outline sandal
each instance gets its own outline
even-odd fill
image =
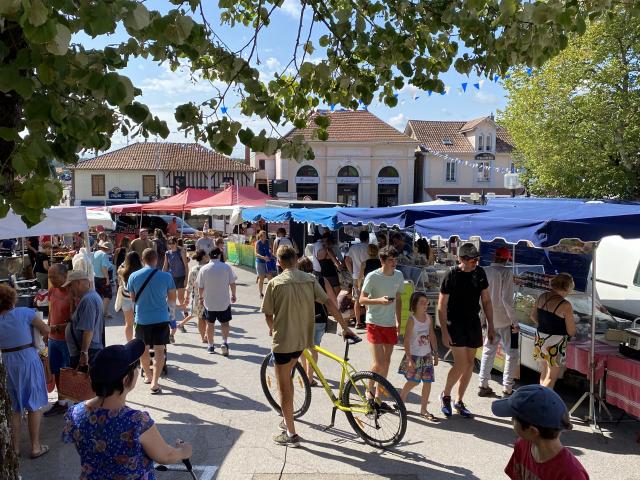
[[[31,453],[30,458],[32,459],[36,459],[44,455],[49,452],[49,446],[45,445],[41,445],[40,451],[37,453]]]
[[[143,382],[145,384],[151,384],[151,379],[146,377],[145,378]]]
[[[438,422],[439,420],[439,419],[429,412],[425,412],[427,413],[421,414],[421,417],[428,421],[433,422]]]
[[[151,395],[157,395],[162,393],[162,391],[161,387],[154,387],[156,388],[151,388],[150,391]]]

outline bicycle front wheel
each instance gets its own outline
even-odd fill
[[[351,377],[351,381],[347,382],[342,396],[342,404],[352,410],[344,412],[352,428],[367,444],[379,448],[386,448],[394,445],[401,441],[406,431],[407,421],[407,414],[405,406],[399,394],[389,381],[377,373],[365,371],[358,372]]]
[[[311,387],[307,376],[300,363],[296,363],[291,373],[292,377],[294,394],[293,399],[294,418],[298,418],[305,414],[310,407],[311,399]],[[269,353],[265,357],[262,363],[260,371],[260,379],[263,392],[268,402],[274,410],[281,414],[279,399],[278,385],[275,370],[275,362],[273,358],[273,354]]]

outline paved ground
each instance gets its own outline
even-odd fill
[[[179,334],[169,353],[169,375],[162,380],[163,396],[151,396],[146,385],[140,384],[129,397],[130,406],[148,410],[166,440],[181,438],[194,444],[193,462],[199,479],[267,480],[284,479],[344,480],[489,479],[504,478],[502,471],[509,457],[514,435],[509,420],[494,418],[490,412],[491,400],[478,398],[473,390],[466,400],[470,409],[476,413],[475,419],[469,420],[455,416],[436,425],[425,422],[411,414],[405,439],[398,447],[388,451],[380,451],[365,445],[352,431],[343,415],[338,414],[335,430],[324,432],[320,428],[330,421],[330,405],[323,391],[314,388],[311,409],[299,422],[299,432],[304,439],[304,448],[287,450],[272,443],[271,438],[276,432],[279,419],[264,400],[259,381],[259,366],[270,345],[263,316],[257,313],[259,301],[253,273],[236,268],[239,276],[238,303],[234,308],[230,358],[208,354],[200,342],[195,326],[190,326],[188,334]],[[637,440],[640,424],[636,422],[611,426],[605,435],[593,433],[588,427],[577,425],[574,430],[563,435],[563,440],[581,460],[594,479],[613,478],[620,480],[640,478],[640,445]],[[24,479],[78,479],[80,462],[74,448],[59,441],[63,417],[43,420],[43,441],[51,446],[51,453],[37,460],[23,459],[21,474]],[[367,369],[369,365],[368,345],[364,342],[352,348],[351,362],[357,369]],[[433,411],[438,412],[437,398],[450,365],[441,363],[436,369],[436,382],[432,390]],[[122,318],[118,317],[110,322],[107,331],[108,343],[123,342]],[[322,346],[338,353],[342,352],[341,339],[335,335],[326,335]],[[156,474],[159,480],[187,479],[187,473],[170,471]],[[397,368],[403,352],[398,347],[392,359],[393,369]],[[419,410],[418,396],[412,394],[408,410]],[[339,373],[324,360],[322,369],[334,377]],[[389,377],[396,386],[402,386],[402,377],[394,373]],[[471,384],[475,388],[478,379],[475,374]],[[567,391],[568,401],[575,392]]]

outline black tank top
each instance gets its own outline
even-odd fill
[[[544,309],[551,298],[558,296],[556,295],[550,295],[546,300],[542,307],[537,307],[538,325],[538,331],[550,335],[557,335],[568,336],[564,317],[562,317],[556,314],[557,309],[567,300],[564,299],[559,302],[553,312]]]
[[[364,277],[365,277],[370,273],[375,270],[381,268],[381,261],[377,258],[370,258],[365,261],[364,268]]]
[[[321,275],[324,277],[334,277],[338,275],[337,270],[332,260],[328,258],[324,258],[326,259],[318,260],[321,268]]]

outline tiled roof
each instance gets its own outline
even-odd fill
[[[419,143],[430,150],[448,153],[475,153],[474,145],[469,140],[461,131],[466,126],[473,122],[455,121],[431,121],[409,120],[404,133],[411,135],[419,141]],[[499,125],[497,125],[496,134],[496,153],[510,153],[513,149],[512,141],[507,131]],[[442,142],[450,139],[451,145]],[[479,120],[476,125],[485,118]]]
[[[312,135],[316,126],[312,119],[319,115],[328,115],[331,119],[331,124],[328,129],[328,142],[372,142],[417,143],[416,141],[400,132],[367,110],[360,110],[354,111],[348,110],[328,111],[324,110],[313,113],[309,121],[309,126],[304,129],[293,129],[284,137],[290,139],[295,135],[302,134],[305,140],[312,140]]]
[[[490,118],[491,117],[481,117],[469,121],[464,124],[460,129],[461,132],[466,132],[472,130],[486,119]],[[491,119],[491,123],[496,123],[492,121],[494,120]]]
[[[256,172],[255,168],[213,151],[201,145],[193,143],[177,143],[146,142],[133,144],[117,150],[80,162],[75,168],[79,170],[147,170],[178,171],[214,172]]]

